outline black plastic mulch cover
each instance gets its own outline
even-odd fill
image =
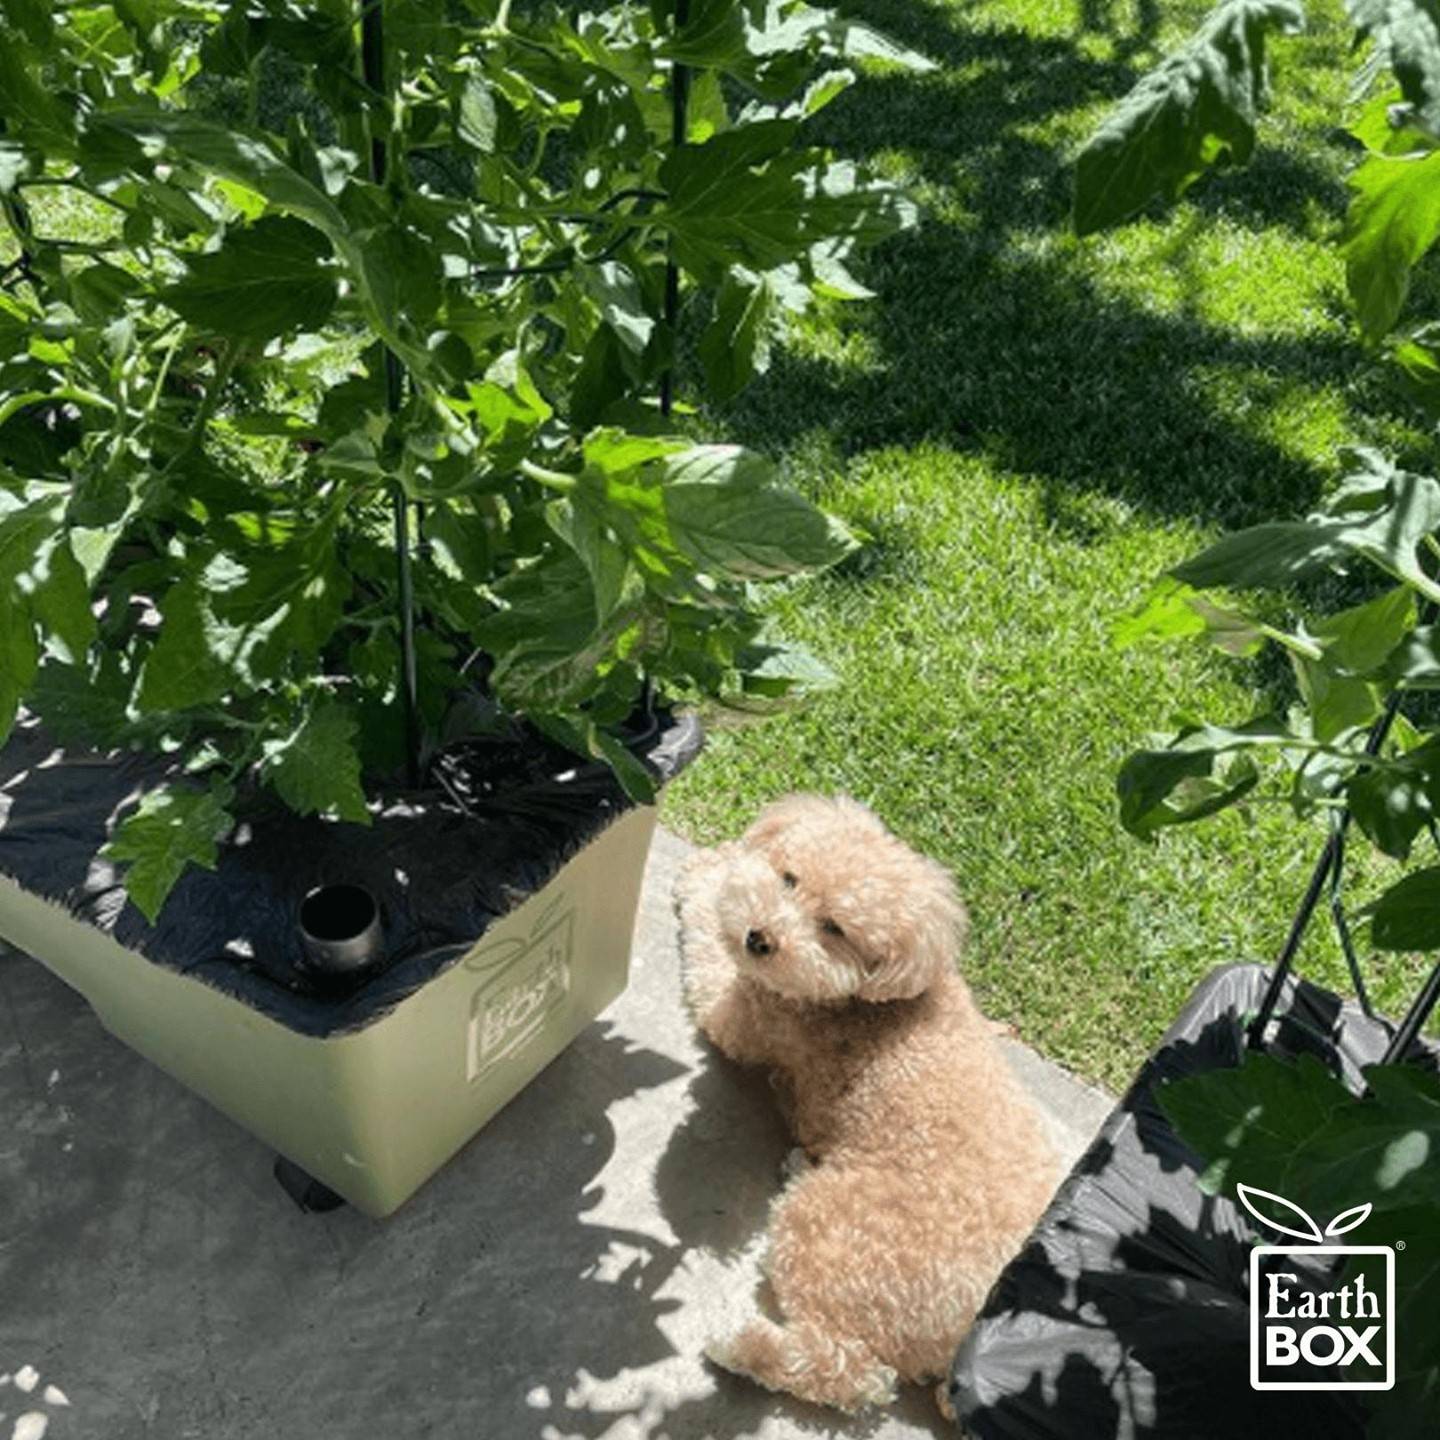
[[[1258,1010],[1269,972],[1255,964],[1217,969],[1201,984],[1064,1184],[1019,1256],[1006,1268],[953,1363],[950,1390],[963,1431],[974,1440],[1273,1440],[1356,1440],[1364,1431],[1364,1415],[1354,1395],[1343,1392],[1256,1392],[1249,1385],[1248,1254],[1257,1235],[1249,1218],[1227,1199],[1203,1195],[1196,1182],[1204,1161],[1180,1141],[1154,1099],[1156,1083],[1242,1062],[1245,1016]],[[1269,1051],[1283,1056],[1309,1051],[1358,1089],[1360,1067],[1380,1060],[1389,1036],[1382,1026],[1326,990],[1293,980],[1281,1001],[1279,1030]],[[1296,1263],[1302,1288],[1323,1278],[1325,1272]]]
[[[213,872],[190,867],[179,880],[153,927],[129,901],[115,866],[98,854],[118,818],[174,772],[172,762],[134,752],[88,753],[59,747],[36,720],[23,718],[0,754],[0,873],[158,964],[194,975],[298,1032],[322,1037],[364,1027],[463,955],[494,921],[541,888],[572,855],[631,806],[607,765],[586,762],[520,728],[463,742],[463,773],[471,783],[465,809],[441,789],[387,792],[370,827],[294,815],[262,791],[247,794]],[[379,900],[387,964],[370,978],[344,991],[305,968],[298,928],[299,906],[312,887],[339,882],[364,886]],[[696,718],[664,718],[633,738],[632,749],[659,782],[671,778],[697,754],[703,740]]]

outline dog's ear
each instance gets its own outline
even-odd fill
[[[968,934],[968,917],[948,872],[930,860],[912,856],[913,868],[893,893],[892,910],[881,943],[872,948],[862,945],[862,980],[857,994],[868,1001],[883,1001],[912,998],[926,991],[954,966]]]

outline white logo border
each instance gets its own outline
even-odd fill
[[[1395,1382],[1395,1253],[1392,1246],[1258,1245],[1250,1253],[1250,1384],[1255,1391],[1383,1391],[1393,1389]],[[1260,1353],[1259,1338],[1262,1304],[1260,1292],[1260,1262],[1266,1255],[1382,1255],[1387,1257],[1385,1296],[1386,1337],[1385,1380],[1360,1382],[1264,1382],[1260,1380]]]

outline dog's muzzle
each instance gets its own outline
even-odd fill
[[[773,952],[774,946],[764,931],[757,929],[749,929],[745,937],[745,948],[750,955],[762,958],[768,956]]]

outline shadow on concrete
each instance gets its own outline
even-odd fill
[[[601,1433],[615,1416],[585,1412],[586,1386],[673,1354],[660,1323],[682,1302],[659,1297],[682,1254],[646,1228],[592,1219],[605,1194],[598,1180],[617,1148],[610,1107],[673,1081],[684,1067],[597,1024],[392,1219],[375,1223],[348,1209],[326,1217],[301,1215],[270,1178],[270,1152],[154,1068],[103,1034],[85,1004],[30,960],[8,953],[0,961],[0,1373],[32,1364],[67,1393],[72,1408],[54,1416],[51,1435],[203,1436],[215,1440],[260,1435],[469,1434],[506,1437]]]
[[[49,1410],[49,1440],[310,1437],[479,1435],[488,1440],[775,1440],[812,1435],[894,1440],[948,1434],[928,1393],[907,1394],[894,1409],[854,1421],[772,1395],[703,1361],[706,1340],[732,1331],[755,1300],[755,1252],[788,1146],[765,1081],[701,1051],[682,1016],[672,951],[647,940],[629,992],[392,1218],[378,1223],[347,1209],[323,1216],[301,1214],[272,1180],[270,1151],[103,1031],[83,1001],[28,957],[0,951],[0,1374],[35,1366],[43,1385],[62,1388],[71,1405]]]

